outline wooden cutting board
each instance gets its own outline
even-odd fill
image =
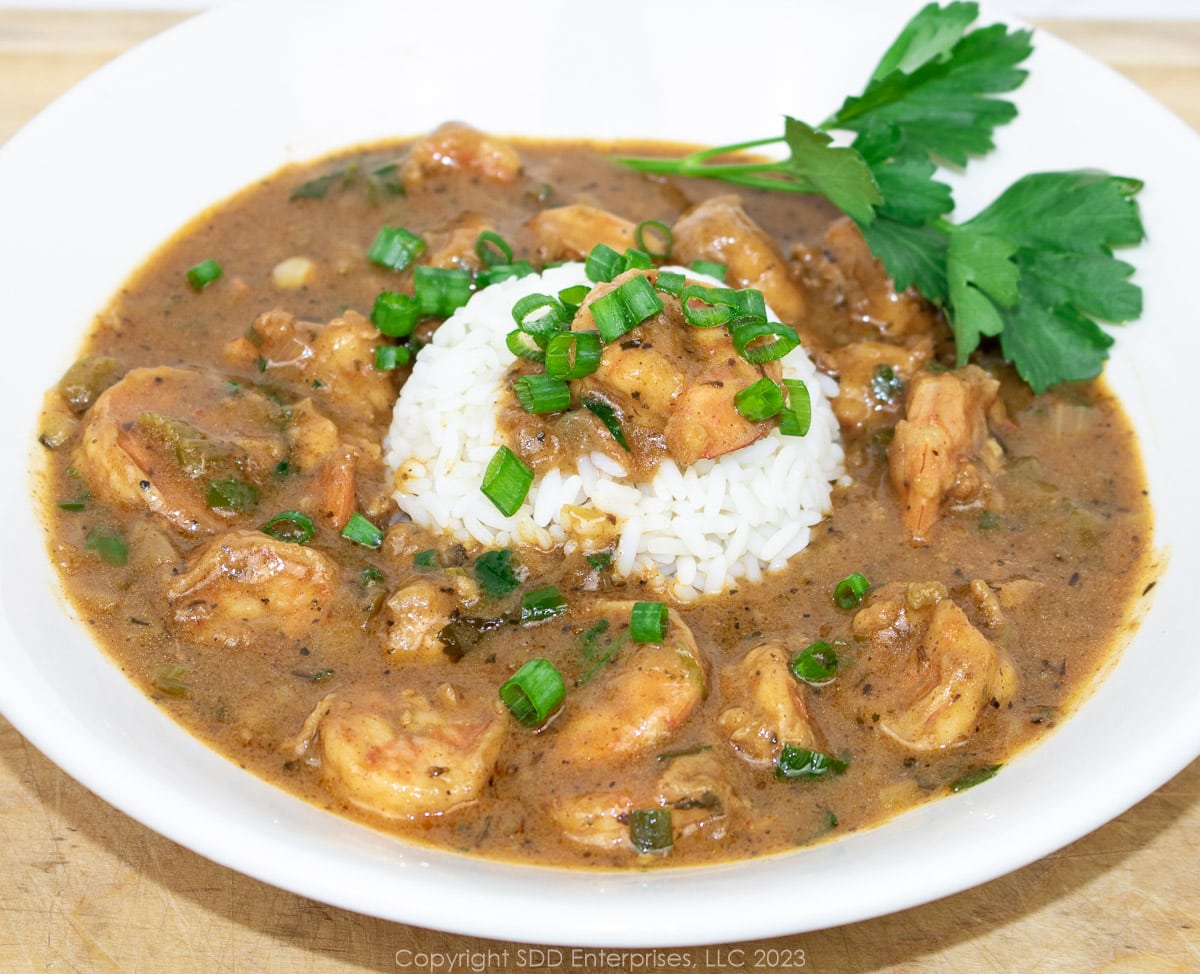
[[[200,974],[237,970],[256,974],[366,971],[491,972],[807,971],[835,974],[854,972],[1003,972],[1141,974],[1200,971],[1200,760],[1126,814],[1056,854],[968,892],[884,918],[821,932],[755,943],[654,951],[575,951],[464,938],[363,917],[282,892],[203,859],[135,823],[70,780],[0,718],[0,973],[53,971]],[[182,15],[150,12],[0,11],[0,142],[72,84],[126,48],[182,19]],[[1200,129],[1200,16],[1189,22],[1055,22],[1040,25],[1112,65]]]

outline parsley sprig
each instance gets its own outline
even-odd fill
[[[856,223],[899,290],[913,286],[944,310],[954,335],[958,362],[963,365],[985,338],[997,338],[1002,354],[1037,393],[1059,382],[1092,378],[1100,373],[1113,339],[1097,322],[1121,323],[1141,315],[1141,290],[1129,280],[1135,268],[1113,256],[1113,248],[1138,245],[1145,237],[1135,196],[1143,185],[1136,179],[1090,171],[1042,172],[1020,178],[979,214],[958,224],[949,219],[955,204],[950,186],[936,178],[940,166],[964,167],[994,147],[994,130],[1016,118],[1017,108],[1002,96],[1022,85],[1028,73],[1021,65],[1032,52],[1032,32],[997,25],[975,28],[978,4],[958,1],[942,5],[933,2],[919,11],[885,52],[860,95],[848,97],[828,119],[816,126],[786,116],[783,136],[698,151],[677,159],[623,158],[622,163],[642,171],[713,178],[745,186],[823,195]],[[786,159],[745,161],[729,156],[782,143]],[[855,133],[851,145],[836,145],[831,132]]]

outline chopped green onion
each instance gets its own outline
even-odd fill
[[[590,307],[602,338],[607,342],[614,341],[647,319],[661,312],[664,306],[650,281],[644,275],[634,275],[623,282],[615,290],[593,301]]]
[[[503,237],[491,230],[484,230],[479,235],[475,243],[475,253],[485,267],[493,267],[506,264],[511,264],[513,259],[513,252],[511,247]]]
[[[565,411],[570,407],[571,391],[565,379],[547,374],[529,374],[520,377],[514,381],[512,387],[516,398],[526,412],[533,414],[542,414]]]
[[[359,580],[361,585],[365,588],[383,581],[384,577],[382,570],[375,566],[368,566],[361,571]]]
[[[422,569],[434,569],[438,567],[439,563],[438,554],[436,549],[426,549],[415,554],[412,561],[414,567]]]
[[[224,270],[217,261],[212,259],[207,259],[193,266],[187,271],[186,276],[189,285],[196,290],[202,290],[222,276]]]
[[[995,512],[987,509],[980,511],[977,521],[977,527],[982,531],[988,531],[995,530],[1000,527],[1000,516]]]
[[[568,605],[560,590],[553,584],[526,593],[522,598],[520,613],[520,620],[522,624],[542,622],[560,615],[567,611]]]
[[[636,246],[641,250],[646,252],[652,257],[659,260],[668,259],[673,241],[673,235],[670,226],[661,221],[655,220],[645,220],[636,227],[634,235]],[[657,249],[646,241],[646,235],[647,231],[659,238],[660,244]]]
[[[586,396],[581,399],[581,404],[599,418],[615,441],[626,451],[630,452],[631,448],[622,430],[616,410],[613,406],[604,400],[594,396]]]
[[[168,696],[178,698],[190,698],[192,694],[192,687],[186,680],[188,673],[187,668],[181,665],[168,665],[160,667],[155,671],[154,687]]]
[[[726,265],[722,263],[705,260],[696,260],[690,265],[692,269],[699,273],[724,281],[726,277],[727,269]]]
[[[513,279],[531,275],[537,272],[534,266],[527,260],[522,259],[508,264],[499,264],[484,268],[476,273],[475,280],[477,288],[483,288],[507,279]]]
[[[557,296],[559,300],[572,316],[582,305],[590,291],[589,286],[581,284],[568,287],[559,291]]]
[[[538,728],[560,706],[565,698],[565,685],[561,674],[549,659],[535,658],[528,661],[500,687],[499,694],[502,701],[519,723],[528,728]]]
[[[660,602],[641,601],[634,604],[631,611],[630,624],[630,635],[635,643],[661,643],[666,636],[669,616],[667,606]]]
[[[62,501],[57,505],[60,510],[71,512],[80,512],[86,510],[88,505],[88,499],[85,495],[84,497],[70,500]]]
[[[412,353],[409,347],[402,345],[379,345],[374,348],[373,367],[379,371],[390,371],[409,364],[412,358]]]
[[[848,762],[805,748],[785,743],[778,757],[775,768],[775,776],[782,780],[814,779],[830,775],[842,774],[848,768]]]
[[[578,379],[591,374],[597,370],[600,364],[602,355],[602,345],[599,333],[594,331],[571,331],[558,334],[551,338],[545,349],[545,366],[547,374],[565,379]]]
[[[745,316],[730,324],[730,334],[738,354],[748,362],[759,365],[781,358],[800,344],[800,339],[795,330],[780,322],[772,322],[757,316]]]
[[[509,594],[519,586],[520,582],[513,564],[513,552],[509,549],[496,549],[483,552],[474,562],[473,571],[474,576],[484,594],[489,598],[497,599]]]
[[[571,317],[564,305],[555,297],[540,293],[533,293],[524,296],[515,303],[512,309],[512,317],[520,329],[535,338],[539,346],[544,347],[551,336],[560,332],[565,325],[569,323]]]
[[[368,548],[375,549],[381,547],[384,539],[383,532],[367,518],[358,512],[354,512],[349,518],[340,535],[345,539]]]
[[[879,402],[889,404],[894,402],[904,385],[892,366],[885,363],[878,365],[875,369],[869,384],[873,398]]]
[[[652,255],[644,250],[637,248],[627,248],[622,256],[623,266],[623,271],[632,269],[649,270],[654,268],[654,261]]]
[[[442,268],[419,265],[413,271],[415,296],[423,316],[445,318],[467,303],[471,295],[472,277],[468,270],[457,268]]]
[[[590,553],[585,556],[586,561],[591,568],[596,571],[602,571],[608,569],[611,565],[613,557],[613,551],[607,549],[601,551]]]
[[[539,364],[545,361],[545,350],[538,345],[534,336],[518,328],[511,331],[507,334],[505,340],[507,348],[513,355]]]
[[[728,302],[720,300],[720,289],[714,289],[702,284],[688,284],[682,290],[679,296],[682,311],[685,321],[694,327],[705,328],[726,324],[734,315],[736,308]]]
[[[783,384],[788,393],[788,404],[780,416],[780,430],[783,435],[805,436],[811,427],[812,412],[811,395],[804,380],[783,379]]]
[[[415,297],[403,293],[384,290],[377,295],[369,318],[383,334],[392,337],[404,338],[411,334],[421,316],[420,306]]]
[[[119,567],[127,565],[129,552],[127,543],[119,535],[98,531],[93,531],[88,536],[86,543],[86,548],[95,551],[105,563]]]
[[[832,680],[838,669],[839,662],[834,647],[822,639],[814,642],[791,658],[789,666],[791,673],[797,680],[815,685],[822,685]]]
[[[625,269],[624,257],[606,244],[598,243],[590,250],[585,259],[585,274],[593,283],[609,282]]]
[[[770,418],[779,414],[784,405],[783,393],[779,386],[771,379],[765,377],[738,391],[734,397],[735,409],[742,417],[751,422],[759,422]]]
[[[480,490],[505,516],[511,516],[519,510],[527,495],[534,478],[533,471],[527,466],[507,446],[500,446],[486,468]]]
[[[993,778],[1001,768],[1003,764],[994,764],[977,768],[967,772],[957,779],[949,784],[950,792],[959,793]]]
[[[669,851],[673,844],[673,833],[670,808],[665,808],[632,809],[629,814],[629,832],[631,845],[638,853],[663,853]]]
[[[208,483],[206,491],[206,506],[211,510],[230,513],[244,513],[255,507],[258,501],[258,490],[251,484],[233,478],[212,480]]]
[[[732,303],[745,315],[760,318],[767,318],[767,312],[765,298],[761,291],[752,288],[732,289],[731,297]]]
[[[679,297],[686,284],[686,276],[680,273],[671,271],[661,271],[656,275],[655,286],[658,290]]]
[[[302,512],[295,510],[285,510],[272,517],[262,526],[261,531],[278,540],[291,543],[304,544],[312,540],[316,532],[316,527],[312,518]]]
[[[423,239],[402,227],[385,225],[379,231],[367,254],[369,260],[375,264],[399,271],[406,269],[411,263],[425,252],[426,244]]]
[[[870,583],[864,575],[855,571],[839,582],[835,588],[833,596],[833,600],[838,607],[844,609],[852,609],[860,605],[870,589]]]

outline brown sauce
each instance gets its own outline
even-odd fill
[[[604,601],[657,598],[638,582],[620,582],[583,557],[518,549],[519,590],[453,613],[458,636],[442,632],[432,651],[408,659],[389,642],[404,614],[386,604],[394,593],[422,584],[452,600],[480,554],[396,522],[379,448],[389,417],[342,375],[311,381],[262,363],[251,328],[263,313],[279,308],[315,329],[355,311],[368,316],[379,291],[410,289],[410,278],[364,258],[381,225],[402,225],[437,246],[470,216],[482,214],[519,257],[541,262],[529,218],[561,203],[586,203],[631,220],[673,222],[720,186],[643,177],[610,164],[601,147],[520,143],[521,174],[508,182],[460,169],[411,183],[401,195],[391,164],[404,157],[406,145],[379,146],[283,170],[199,217],[149,259],[97,318],[80,355],[94,366],[77,372],[83,392],[50,391],[44,418],[50,553],[87,625],[112,659],[177,721],[237,764],[310,801],[422,842],[502,859],[569,865],[689,864],[752,857],[860,830],[924,800],[947,796],[955,783],[1003,763],[1059,723],[1121,648],[1147,582],[1152,520],[1135,435],[1103,381],[1062,386],[1035,397],[998,361],[978,360],[1001,383],[990,429],[1002,452],[983,491],[946,505],[924,545],[907,537],[888,463],[889,438],[903,412],[905,387],[891,403],[881,395],[860,424],[842,425],[849,485],[836,490],[833,512],[785,571],[673,610],[694,636],[706,690],[678,726],[645,754],[582,759],[555,743],[569,734],[565,717],[534,733],[500,713],[502,742],[473,801],[445,813],[395,820],[356,808],[324,778],[305,722],[333,691],[397,700],[405,693],[462,695],[486,721],[500,685],[531,655],[552,660],[578,699],[606,708],[605,681],[636,657],[617,624],[593,632]],[[832,590],[850,572],[861,572],[881,594],[890,583],[934,583],[1015,672],[1015,685],[982,701],[965,731],[944,747],[913,749],[880,729],[895,701],[898,666],[924,667],[928,660],[886,658],[854,611],[834,605]],[[939,318],[910,296],[889,295],[875,268],[854,264],[826,233],[836,214],[811,199],[743,193],[745,210],[788,258],[788,274],[807,298],[805,320],[793,321],[817,361],[827,368],[841,347],[874,340],[907,350],[926,342],[926,365],[954,364]],[[80,460],[96,393],[122,374],[165,367],[200,371],[206,378],[160,408],[138,405],[119,417],[120,433],[143,444],[149,466],[168,454],[258,483],[256,503],[198,530],[128,499],[99,497]],[[331,568],[317,606],[299,600],[233,631],[189,612],[183,579],[203,574],[203,554],[222,531],[253,545],[267,516],[309,504],[316,534],[306,545]],[[830,683],[799,688],[821,753],[846,762],[844,773],[786,782],[730,744],[727,711],[744,702],[750,678],[736,671],[750,650],[772,640],[792,654],[819,639],[836,647],[840,668]],[[655,857],[569,838],[558,811],[582,795],[595,796],[622,828],[632,809],[671,806],[677,828],[671,852]],[[377,550],[345,541],[327,504],[346,469],[352,470],[351,505],[388,534]],[[196,430],[241,422],[219,416],[234,386],[250,410],[243,453],[214,455]],[[510,621],[522,591],[557,584],[571,606],[567,614],[536,626]],[[332,423],[353,458],[339,467],[337,444],[314,460],[296,460]],[[312,264],[302,286],[280,287],[273,276],[281,262],[299,255]],[[221,262],[223,277],[199,291],[187,284],[187,270],[208,258]],[[379,374],[359,362],[364,385],[394,396],[407,370]],[[895,334],[879,323],[879,311],[910,316]],[[125,556],[106,560],[104,538],[118,538]],[[613,750],[619,730],[586,746]],[[187,413],[189,434],[161,420]]]

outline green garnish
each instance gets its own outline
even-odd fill
[[[368,259],[375,264],[398,271],[406,269],[411,263],[426,251],[426,243],[422,238],[403,227],[385,225],[381,228],[367,253]]]
[[[606,401],[596,396],[586,396],[581,399],[581,404],[600,419],[607,430],[617,443],[627,452],[632,449],[621,427],[619,418],[616,408]]]
[[[100,531],[92,531],[88,536],[85,545],[87,549],[95,551],[105,563],[118,567],[127,565],[129,553],[128,546],[122,537],[112,533]]]
[[[594,331],[571,331],[559,333],[550,339],[545,349],[545,368],[548,375],[568,380],[582,378],[595,372],[599,367],[602,355],[602,345],[599,333]]]
[[[785,379],[781,380],[787,392],[787,404],[780,415],[780,430],[783,435],[805,436],[811,427],[812,412],[811,395],[804,380]]]
[[[412,351],[407,345],[379,345],[374,348],[372,364],[377,371],[391,371],[409,364],[412,360]]]
[[[998,24],[972,30],[979,11],[973,1],[927,5],[911,19],[881,59],[860,95],[849,97],[832,115],[816,126],[785,116],[784,134],[695,152],[677,159],[624,158],[619,161],[640,171],[713,178],[745,186],[823,195],[854,221],[900,291],[913,286],[945,312],[955,338],[958,365],[963,365],[986,337],[997,338],[1002,355],[1037,393],[1059,382],[1093,378],[1100,373],[1113,340],[1097,322],[1121,323],[1138,318],[1142,309],[1141,289],[1129,281],[1134,267],[1114,257],[1111,249],[1139,244],[1145,236],[1135,198],[1143,185],[1136,179],[1088,171],[1044,172],[1020,178],[977,216],[956,224],[948,218],[955,206],[950,185],[935,178],[941,163],[960,167],[994,147],[993,132],[1016,117],[1017,108],[999,95],[1018,89],[1029,73],[1021,66],[1032,51],[1032,33]],[[789,154],[780,160],[729,159],[731,154],[782,144]],[[850,146],[835,145],[830,132],[854,132]]]
[[[480,489],[505,516],[511,516],[519,510],[525,499],[534,479],[533,471],[508,447],[500,446],[486,468]]]
[[[994,764],[977,768],[967,772],[949,784],[950,792],[959,793],[993,778],[1001,768],[1002,764]]]
[[[776,762],[775,776],[782,780],[815,779],[832,775],[842,774],[848,767],[848,762],[805,748],[785,743]]]
[[[632,809],[629,814],[629,832],[631,845],[638,853],[663,853],[669,851],[673,844],[673,834],[670,808]]]
[[[383,532],[362,514],[356,511],[350,517],[340,533],[343,538],[352,542],[371,549],[376,549],[382,546],[384,538]]]
[[[509,549],[496,549],[483,552],[474,562],[473,573],[484,595],[493,599],[501,598],[513,592],[520,584],[513,562],[513,552]]]
[[[656,260],[665,260],[669,257],[673,240],[673,234],[670,226],[661,221],[655,220],[645,220],[635,228],[634,239],[637,248]],[[658,240],[652,242],[647,242],[647,233]]]
[[[832,680],[838,669],[839,661],[833,646],[822,639],[812,643],[792,657],[789,664],[790,671],[797,680],[815,685],[822,685]]]
[[[425,317],[446,318],[467,303],[472,293],[472,276],[469,271],[459,268],[442,268],[419,265],[413,268],[414,293],[421,315]]]
[[[543,414],[563,411],[569,408],[571,400],[571,391],[565,379],[542,373],[532,373],[520,377],[513,382],[512,389],[517,400],[526,412],[533,414]]]
[[[665,639],[668,627],[669,615],[667,606],[660,602],[640,601],[633,604],[630,619],[630,636],[635,643],[660,643]]]
[[[764,377],[735,393],[734,402],[736,411],[749,422],[759,422],[778,415],[784,407],[784,399],[782,390],[773,380]]]
[[[520,622],[524,624],[542,622],[567,612],[568,605],[560,590],[555,585],[549,585],[523,594],[520,610]]]
[[[842,579],[834,589],[833,600],[838,607],[847,610],[855,608],[860,605],[870,589],[870,582],[862,573],[854,572]]]
[[[207,259],[191,267],[186,274],[187,281],[191,287],[198,291],[204,289],[222,276],[223,268],[216,260]]]
[[[369,318],[383,334],[390,337],[403,338],[411,334],[421,317],[420,305],[415,297],[400,292],[382,291],[377,295]]]
[[[601,337],[606,342],[614,341],[647,319],[662,312],[664,306],[650,281],[645,276],[638,274],[626,279],[614,290],[594,300],[589,306]]]
[[[503,237],[491,230],[485,230],[480,233],[476,240],[474,248],[476,255],[484,266],[488,268],[505,265],[511,265],[514,255],[511,247]]]
[[[208,483],[206,491],[206,506],[211,510],[232,514],[240,514],[251,510],[258,504],[258,491],[253,485],[237,479],[214,479]]]
[[[439,565],[439,559],[437,549],[426,549],[415,554],[412,561],[414,567],[422,569],[436,569]]]
[[[565,684],[557,668],[548,659],[536,658],[528,661],[499,688],[499,695],[505,705],[522,726],[532,729],[540,726],[562,703],[565,698]]]
[[[312,518],[302,512],[295,510],[285,510],[272,517],[261,527],[261,531],[278,540],[290,543],[305,544],[312,540],[316,532],[316,527]]]

